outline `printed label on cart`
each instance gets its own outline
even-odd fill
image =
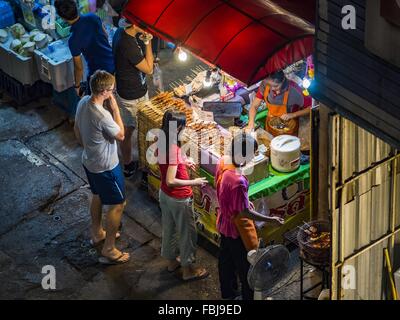
[[[300,212],[305,208],[306,202],[306,197],[309,192],[309,190],[305,190],[297,195],[294,199],[290,201],[279,207],[274,208],[270,208],[270,215],[273,216],[278,216],[283,218],[287,215],[288,216],[292,216]]]
[[[214,116],[213,112],[204,111],[200,111],[199,109],[198,114],[200,119],[206,121],[214,121]]]

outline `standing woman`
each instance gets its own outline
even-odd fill
[[[220,283],[221,293],[223,299],[234,299],[237,295],[237,275],[241,281],[242,300],[253,300],[253,292],[249,286],[247,279],[247,275],[250,265],[247,259],[247,251],[257,248],[257,234],[252,220],[283,223],[283,219],[276,217],[271,217],[265,216],[255,211],[253,206],[248,199],[248,192],[249,184],[247,178],[242,174],[241,169],[254,158],[255,152],[258,147],[257,143],[251,135],[247,134],[240,134],[235,136],[232,142],[230,156],[224,156],[218,164],[216,175],[216,185],[219,208],[217,220],[217,229],[221,236],[220,251],[218,266]]]
[[[160,205],[162,213],[162,242],[161,255],[169,261],[168,268],[168,272],[173,272],[181,265],[183,269],[183,280],[193,280],[202,279],[208,276],[208,272],[203,268],[194,266],[197,238],[197,234],[194,221],[192,209],[192,186],[199,186],[207,183],[206,178],[198,178],[190,181],[187,170],[187,166],[195,165],[187,160],[182,153],[178,139],[179,134],[184,128],[186,124],[186,118],[184,113],[179,113],[171,111],[167,111],[164,115],[162,125],[162,130],[165,137],[159,137],[158,144],[158,161],[161,173]],[[177,260],[180,255],[180,262]]]

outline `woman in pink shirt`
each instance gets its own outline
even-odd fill
[[[236,226],[233,220],[239,215],[254,220],[283,223],[283,219],[276,217],[268,217],[256,212],[248,199],[248,190],[249,186],[247,178],[242,174],[240,168],[253,159],[255,152],[258,147],[257,143],[254,138],[247,134],[243,133],[235,137],[232,142],[231,151],[231,155],[223,157],[218,164],[216,176],[215,178],[219,205],[219,212],[217,222],[217,228],[221,236],[220,252],[218,265],[221,293],[223,299],[231,299],[237,296],[236,290],[237,286],[236,276],[238,273],[241,284],[243,300],[249,300],[253,299],[253,291],[251,290],[247,281],[247,275],[250,265],[247,259],[247,252],[242,239]]]

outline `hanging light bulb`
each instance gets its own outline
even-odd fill
[[[178,56],[179,60],[183,62],[187,60],[187,53],[181,49],[179,48]]]

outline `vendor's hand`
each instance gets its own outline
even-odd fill
[[[251,133],[254,129],[254,125],[249,123],[244,129],[245,133]]]
[[[208,184],[208,182],[206,178],[204,177],[200,177],[202,178],[197,178],[193,180],[193,185],[196,186],[206,186],[204,185]]]
[[[286,222],[285,221],[283,218],[277,216],[273,216],[272,218],[271,216],[271,220],[276,220],[274,221],[282,225]]]
[[[291,113],[287,113],[289,114],[285,114],[281,115],[281,116],[280,118],[284,121],[289,121],[289,120],[294,118],[294,115]]]

